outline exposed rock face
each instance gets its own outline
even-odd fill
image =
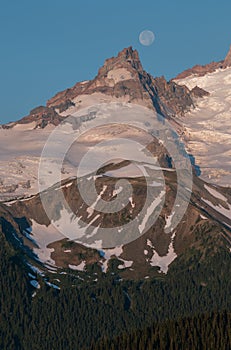
[[[36,127],[40,127],[43,128],[49,123],[53,123],[51,124],[57,125],[61,122],[62,118],[53,108],[50,108],[41,106],[36,108],[31,111],[29,116],[28,117],[24,117],[20,122],[21,123],[27,123],[32,121],[36,121],[37,123]]]
[[[214,237],[224,237],[230,247],[230,229],[231,219],[221,212],[215,210],[217,204],[225,210],[226,203],[222,198],[226,198],[230,201],[230,191],[220,188],[209,187],[200,179],[195,177],[193,189],[189,205],[186,210],[183,221],[179,223],[172,234],[166,234],[164,230],[167,225],[171,225],[171,212],[177,191],[177,173],[166,169],[164,173],[166,192],[165,205],[154,225],[142,235],[139,234],[137,240],[132,240],[122,245],[117,245],[115,249],[105,249],[102,255],[102,249],[94,248],[92,244],[85,246],[82,241],[71,241],[61,234],[57,235],[43,207],[40,194],[21,201],[14,201],[8,205],[0,204],[0,230],[9,235],[16,246],[23,251],[33,264],[40,262],[39,268],[46,273],[50,257],[53,261],[52,266],[67,269],[69,265],[81,266],[91,266],[96,263],[98,269],[98,273],[107,272],[112,262],[116,262],[113,272],[119,273],[122,278],[127,278],[151,276],[158,276],[158,271],[167,273],[171,263],[175,261],[180,263],[182,255],[193,248],[190,254],[195,254],[195,248],[203,252],[208,246],[208,242],[204,238],[207,232],[211,238],[209,249],[217,248],[218,240],[214,246]],[[63,194],[72,212],[71,217],[75,224],[77,233],[80,228],[78,218],[86,223],[85,237],[93,237],[98,240],[97,232],[100,227],[108,228],[121,226],[124,231],[124,235],[130,235],[128,229],[122,226],[136,218],[141,211],[146,199],[146,181],[144,177],[128,178],[128,180],[134,191],[128,203],[122,210],[115,213],[106,213],[95,210],[89,211],[89,207],[83,200],[79,192],[76,179],[65,180],[61,185],[56,185],[44,194],[46,199],[50,204],[50,209],[54,222],[59,221],[63,207],[59,200],[59,191]],[[105,201],[110,201],[115,195],[115,184],[119,178],[104,176],[109,169],[115,169],[115,165],[111,164],[100,170],[101,175],[95,183],[98,194],[104,189],[102,197]],[[87,177],[81,179],[86,185],[90,183],[91,178]],[[121,162],[116,166],[119,170],[127,163]],[[156,199],[160,191],[156,188]],[[64,220],[68,226],[68,215]],[[44,237],[49,238],[44,244]],[[206,241],[206,248],[201,244]],[[72,218],[73,212],[77,219]],[[198,238],[201,231],[201,239]]]
[[[141,79],[138,77],[145,73],[140,62],[138,54],[136,50],[133,51],[131,47],[120,52],[117,57],[108,59],[106,60],[104,65],[100,68],[97,76],[91,81],[78,83],[71,88],[59,93],[47,102],[47,106],[57,106],[68,99],[72,99],[83,94],[91,94],[96,92],[100,92],[108,95],[112,95],[118,98],[127,94],[132,100],[137,99],[149,99],[148,93],[142,89]],[[147,79],[147,72],[146,77]]]
[[[205,96],[209,96],[209,92],[208,92],[201,88],[197,86],[195,86],[191,91],[191,93],[193,96],[201,98]]]
[[[10,128],[17,124],[24,124],[34,122],[36,123],[35,128],[43,128],[50,124],[57,125],[70,113],[72,108],[82,108],[81,103],[76,107],[76,102],[81,102],[83,96],[91,96],[98,93],[110,100],[110,98],[127,102],[131,102],[142,105],[155,110],[160,114],[167,118],[177,115],[182,115],[194,106],[194,102],[195,98],[207,95],[201,91],[197,90],[191,92],[185,85],[179,85],[173,81],[167,82],[164,77],[153,77],[143,69],[142,65],[139,58],[138,52],[130,47],[123,50],[116,56],[106,60],[104,64],[99,70],[97,75],[93,80],[89,81],[79,82],[72,87],[58,93],[48,101],[46,107],[42,106],[36,108],[31,111],[29,115],[23,118],[18,122],[3,126],[5,128]],[[222,62],[214,63],[204,66],[196,66],[180,74],[177,79],[193,74],[202,75],[209,71],[213,71],[219,67],[223,67]],[[231,54],[230,51],[224,62],[224,66],[231,64]]]
[[[74,106],[75,106],[75,103],[72,101],[68,99],[67,100],[66,99],[64,103],[63,101],[59,106],[58,104],[57,108],[59,111],[61,113],[69,108],[69,107]]]
[[[159,77],[161,78],[156,78],[152,79],[153,87],[154,85],[155,94],[153,97],[153,104],[157,111],[162,114],[166,117],[171,116],[178,114],[182,115],[191,107],[193,106],[193,100],[189,89],[185,86],[180,86],[173,82],[167,82],[164,77]]]
[[[34,128],[45,128],[48,124],[52,124],[56,126],[63,120],[63,117],[56,112],[54,108],[51,108],[43,106],[39,106],[30,111],[29,115],[24,117],[20,120],[16,122],[9,125],[3,125],[3,128],[12,128],[14,125],[19,124],[26,124],[35,122],[36,123]]]
[[[202,76],[208,73],[211,73],[215,71],[216,69],[221,68],[222,68],[222,65],[223,61],[219,61],[221,62],[212,62],[208,64],[204,65],[195,65],[195,66],[184,71],[176,76],[177,77],[173,79],[175,80],[178,79],[182,79],[192,75]]]
[[[169,114],[173,115],[177,113],[181,113],[194,104],[190,95],[190,91],[185,87],[179,86],[173,82],[167,82],[164,77],[158,78],[154,78],[149,74],[143,70],[137,51],[129,47],[120,52],[118,56],[106,60],[104,65],[100,68],[97,76],[92,81],[86,82],[78,83],[73,87],[59,93],[47,102],[47,106],[58,108],[59,105],[64,103],[68,100],[75,98],[84,94],[91,94],[98,92],[118,98],[127,97],[127,102],[133,102],[145,104],[149,108],[154,108],[160,113],[167,117]]]
[[[176,76],[177,77],[173,79],[175,80],[178,79],[183,79],[191,75],[203,76],[206,74],[211,73],[215,71],[220,68],[223,69],[224,69],[231,66],[231,45],[230,48],[225,60],[224,60],[217,62],[212,62],[208,64],[204,65],[195,65],[195,66],[184,71]]]

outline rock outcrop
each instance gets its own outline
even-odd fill
[[[13,127],[17,124],[24,124],[35,123],[34,129],[39,128],[45,128],[48,124],[52,124],[56,126],[63,120],[63,117],[56,112],[55,108],[51,108],[43,106],[39,106],[30,111],[29,115],[24,117],[18,121],[14,123],[3,125],[3,128],[8,129]]]
[[[121,51],[118,56],[106,60],[103,66],[99,70],[98,75],[91,81],[78,83],[71,88],[57,94],[47,102],[47,106],[57,108],[62,104],[65,104],[67,100],[71,100],[84,94],[92,94],[97,92],[119,98],[127,97],[127,102],[134,102],[143,104],[150,108],[154,108],[159,113],[167,117],[178,113],[182,113],[193,105],[193,100],[187,87],[179,86],[173,82],[167,82],[164,77],[154,78],[144,70],[139,58],[138,52],[130,47]]]
[[[205,96],[209,96],[209,92],[208,92],[201,88],[197,86],[196,86],[191,90],[191,94],[197,98],[201,98]]]
[[[42,106],[36,108],[31,111],[29,115],[17,122],[3,127],[10,128],[17,124],[24,124],[34,122],[36,123],[35,128],[43,128],[50,124],[57,125],[67,116],[71,113],[72,108],[82,108],[81,105],[76,106],[76,101],[81,102],[83,96],[91,96],[98,93],[101,96],[106,96],[108,100],[121,100],[124,102],[139,104],[155,110],[166,118],[170,118],[176,115],[182,115],[194,106],[195,97],[198,97],[196,93],[191,91],[185,86],[179,85],[173,81],[167,81],[163,76],[155,78],[144,70],[139,58],[138,52],[129,47],[122,50],[117,56],[106,60],[104,64],[99,70],[97,75],[93,80],[89,81],[79,82],[72,87],[58,93],[48,101],[46,107]],[[211,70],[215,67],[211,63]],[[202,68],[198,68],[199,73]]]

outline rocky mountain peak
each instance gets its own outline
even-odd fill
[[[190,90],[185,86],[178,86],[174,81],[167,82],[165,77],[155,78],[144,70],[141,63],[138,52],[130,46],[119,52],[117,56],[105,60],[104,65],[100,68],[96,77],[92,80],[77,83],[72,87],[58,93],[48,101],[46,107],[40,107],[31,111],[30,115],[21,119],[20,123],[28,123],[32,121],[36,121],[36,127],[45,127],[49,124],[57,125],[67,116],[76,111],[89,105],[89,103],[100,103],[103,101],[120,101],[128,103],[135,103],[153,109],[159,113],[166,117],[172,117],[178,114],[183,114],[194,105],[193,98],[197,97],[196,94],[191,94]]]
[[[231,67],[231,46],[230,44],[230,48],[226,57],[223,63],[223,68]]]
[[[143,71],[143,69],[137,50],[132,50],[134,49],[130,46],[131,47],[125,48],[116,55],[118,56],[107,59],[106,58],[104,65],[99,69],[99,73],[98,75],[104,74],[109,71],[113,69],[120,68],[134,69],[141,72]]]
[[[153,77],[143,69],[138,52],[130,46],[119,52],[117,56],[105,60],[104,65],[100,68],[96,77],[92,80],[85,83],[78,83],[71,88],[59,93],[47,102],[47,106],[60,109],[60,105],[64,106],[67,101],[78,102],[83,100],[86,95],[91,95],[98,93],[103,94],[105,98],[120,99],[124,102],[140,104],[149,108],[153,108],[159,113],[167,117],[170,115],[172,116],[178,113],[182,114],[193,105],[193,96],[190,95],[190,91],[185,87],[179,86],[173,82],[167,82],[164,77],[156,78]],[[82,107],[78,105],[78,108]]]
[[[131,59],[139,60],[138,50],[137,52],[137,50],[133,50],[132,46],[131,46],[127,48],[125,48],[121,51],[118,53],[117,57],[120,58]]]

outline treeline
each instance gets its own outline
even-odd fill
[[[31,290],[28,285],[28,279],[26,278],[20,256],[16,254],[0,234],[0,350],[4,349],[13,350],[22,349],[21,342],[30,322],[31,296]]]
[[[230,321],[231,301],[230,295],[231,285],[230,273],[231,269],[230,254],[224,250],[200,263],[195,264],[188,268],[188,262],[181,262],[181,267],[172,265],[168,276],[144,281],[118,281],[114,276],[103,276],[97,284],[88,282],[84,285],[64,287],[59,291],[49,288],[40,279],[41,289],[36,291],[36,295],[32,297],[34,290],[30,285],[28,276],[23,263],[23,256],[13,250],[4,238],[0,234],[0,350],[41,350],[116,349],[131,350],[168,349],[230,349]]]

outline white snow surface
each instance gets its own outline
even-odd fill
[[[201,77],[194,75],[175,81],[179,84],[186,85],[190,90],[197,85],[210,93],[210,95],[196,100],[197,107],[188,112],[185,117],[180,118],[180,122],[185,126],[185,137],[189,153],[193,154],[196,160],[196,164],[200,166],[201,170],[201,175],[206,181],[225,186],[231,186],[231,97],[231,68],[219,69],[214,72]]]
[[[33,130],[31,123],[26,125],[18,125],[11,129],[6,129],[0,128],[0,198],[7,197],[7,186],[19,185],[14,194],[20,195],[25,193],[29,194],[37,192],[37,177],[39,157],[45,142],[52,129],[51,127],[41,130],[39,129]],[[26,189],[22,187],[28,179],[32,188]],[[10,194],[13,196],[14,192]]]
[[[44,263],[49,263],[52,267],[52,265],[55,266],[55,261],[51,259],[51,253],[55,250],[52,248],[47,248],[47,245],[65,238],[53,225],[46,226],[38,224],[38,223],[33,220],[32,221],[32,225],[30,229],[31,233],[27,233],[27,238],[28,236],[31,240],[35,241],[39,248],[34,247],[33,249],[34,253],[38,256],[39,260]]]
[[[230,205],[227,201],[226,204],[228,207],[228,209],[224,207],[220,204],[219,205],[215,205],[208,200],[207,200],[203,198],[202,199],[203,201],[218,212],[229,219],[231,219],[231,203]]]
[[[31,280],[30,283],[34,288],[39,289],[40,289],[40,285],[37,280]]]
[[[28,124],[16,124],[13,128],[9,129],[0,128],[0,200],[7,200],[16,198],[21,196],[30,195],[37,193],[39,188],[38,183],[38,170],[41,155],[48,138],[56,128],[52,125],[48,125],[43,129],[34,129],[35,123]],[[98,128],[97,132],[83,133],[88,126],[88,122],[83,121],[83,126],[81,130],[73,128],[73,126],[67,123],[62,127],[58,139],[49,139],[49,163],[47,160],[47,169],[43,163],[44,170],[41,185],[52,182],[52,184],[57,183],[60,179],[57,175],[57,164],[63,164],[61,178],[65,179],[76,175],[78,166],[84,154],[95,147],[95,145],[103,140],[111,140],[115,135],[115,131],[109,126]],[[97,118],[91,120],[91,128],[97,126],[98,121],[108,123],[108,118],[113,121],[114,115],[118,115],[118,112],[121,108],[121,113],[125,113],[129,120],[133,121],[135,115],[136,123],[142,124],[145,117],[150,118],[151,111],[146,108],[135,104],[135,106],[111,97],[101,94],[94,94],[90,96],[86,96],[85,104],[82,99],[80,104],[70,108],[65,112],[69,115],[75,116],[77,121],[86,116],[85,113],[94,114]],[[118,124],[117,129],[121,137],[133,139],[142,139],[144,147],[151,141],[152,137],[148,137],[144,132],[124,125]],[[66,155],[64,162],[62,158],[63,150],[63,140],[71,145]],[[131,158],[136,159],[137,154],[131,149]],[[108,152],[108,145],[106,150],[103,146],[100,149],[102,153]],[[88,112],[82,112],[83,107],[88,107]],[[73,142],[80,134],[82,133],[78,142]],[[86,169],[86,173],[89,173],[89,169]]]
[[[86,263],[87,262],[83,261],[78,265],[73,265],[69,264],[69,268],[73,270],[82,271],[84,271],[86,264]]]
[[[91,206],[87,208],[88,216],[89,217],[94,213],[95,209],[96,206],[99,201],[106,190],[107,188],[106,184],[105,186],[104,184],[103,188],[97,197],[94,203],[92,204],[91,205]],[[118,192],[114,193],[117,194],[117,193]],[[89,226],[91,224],[90,222]]]
[[[218,199],[222,199],[220,200],[227,202],[227,198],[213,188],[210,187],[206,185],[204,185],[205,189],[213,196]]]
[[[201,199],[212,208],[216,210],[216,211],[229,219],[231,219],[231,205],[226,197],[221,194],[214,189],[206,185],[204,185],[204,186],[211,195],[223,202],[224,203],[219,203],[215,205],[208,200],[204,198]]]
[[[102,263],[102,270],[103,272],[107,272],[108,267],[108,263],[112,256],[118,257],[122,254],[123,250],[123,246],[122,245],[109,249],[101,250],[101,254],[102,254],[105,260]]]
[[[120,258],[121,261],[122,259],[122,265],[121,262],[118,266],[118,269],[130,268],[132,266],[133,262],[134,261],[130,261],[126,260]]]
[[[153,254],[152,258],[150,260],[148,259],[149,262],[151,266],[156,266],[160,267],[160,271],[166,274],[168,270],[169,266],[177,257],[177,255],[174,250],[173,244],[175,236],[175,232],[174,232],[171,237],[171,241],[169,247],[167,255],[163,256],[161,256],[156,252],[154,247],[152,243],[148,238],[147,240],[147,244],[151,249],[152,247]]]
[[[165,229],[172,227],[171,226],[172,217],[174,216],[175,212],[174,211],[170,214],[172,215],[170,215],[165,218],[166,222]]]
[[[150,217],[150,215],[152,215],[156,207],[162,202],[163,198],[165,195],[165,191],[161,191],[158,197],[154,199],[150,206],[147,209],[146,215],[145,216],[142,222],[138,227],[141,234],[144,230],[147,223]]]
[[[201,213],[200,216],[203,220],[208,220],[208,218],[207,217],[202,215]]]

